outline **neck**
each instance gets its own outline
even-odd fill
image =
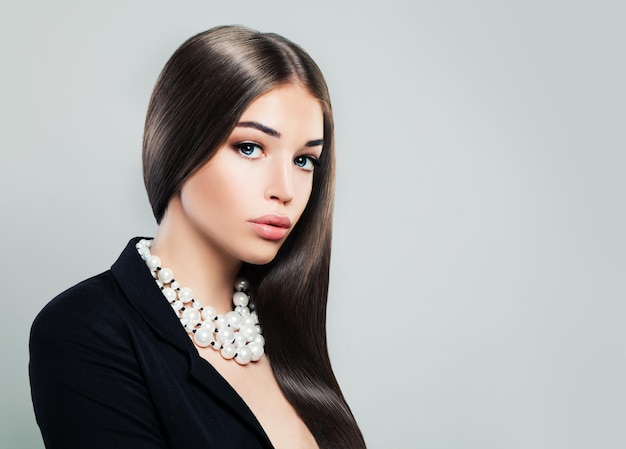
[[[159,226],[151,248],[152,254],[159,256],[163,266],[171,269],[174,273],[175,278],[182,287],[188,287],[192,289],[195,297],[204,305],[212,305],[220,314],[232,310],[232,295],[234,282],[242,262],[224,253],[207,239],[197,227],[186,218],[178,197],[174,197],[170,202],[167,210]]]

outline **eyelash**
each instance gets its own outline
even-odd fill
[[[257,159],[257,157],[253,157],[249,154],[243,153],[244,149],[257,148],[262,151],[263,151],[262,147],[260,145],[250,142],[245,142],[241,143],[238,143],[233,146],[235,150],[240,155],[246,159]]]
[[[262,146],[251,142],[244,142],[233,145],[234,150],[238,152],[239,155],[245,159],[251,160],[258,159],[258,157],[252,156],[255,148],[263,151]],[[309,155],[299,155],[294,158],[293,164],[299,167],[306,171],[313,171],[315,167],[320,165],[319,161],[316,157]],[[244,150],[250,150],[252,149],[251,153],[249,154],[244,153]],[[298,160],[304,160],[304,164],[297,163]],[[311,168],[306,168],[307,162],[311,164]]]
[[[319,160],[316,158],[312,156],[308,155],[302,155],[295,158],[294,159],[294,164],[299,167],[307,171],[313,171],[316,167],[320,165]],[[308,161],[311,165],[310,168],[304,168],[306,167],[295,162],[300,159],[304,159],[305,161],[305,165]]]

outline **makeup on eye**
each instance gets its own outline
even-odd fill
[[[319,161],[316,157],[308,155],[302,155],[294,158],[294,165],[295,165],[307,171],[314,171],[315,167],[319,166]]]
[[[263,148],[258,144],[251,142],[243,142],[233,145],[233,148],[242,156],[249,159],[257,159],[262,156]]]
[[[246,159],[257,159],[261,158],[264,150],[261,145],[253,142],[241,142],[232,145],[233,149],[241,156]],[[315,167],[319,165],[319,156],[308,154],[296,155],[293,160],[294,165],[306,171],[313,171]]]

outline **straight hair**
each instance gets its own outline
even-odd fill
[[[157,81],[148,107],[143,144],[144,182],[156,221],[160,223],[170,201],[190,176],[210,159],[231,133],[245,110],[256,98],[280,86],[295,84],[302,86],[319,100],[323,113],[324,133],[322,154],[313,174],[312,193],[300,219],[272,262],[265,265],[242,264],[241,273],[250,279],[259,318],[266,340],[265,348],[278,383],[283,393],[312,433],[321,449],[342,448],[366,448],[363,437],[337,383],[329,358],[326,335],[326,315],[331,247],[335,167],[333,115],[327,86],[319,67],[301,47],[277,34],[260,32],[240,26],[220,26],[194,36],[180,46],[166,64]]]

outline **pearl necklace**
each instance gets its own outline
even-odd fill
[[[252,361],[257,361],[264,355],[264,341],[256,312],[248,294],[249,284],[245,278],[238,278],[235,283],[235,291],[233,295],[234,310],[224,314],[218,314],[213,306],[202,306],[194,297],[193,291],[187,287],[181,287],[174,277],[172,270],[161,266],[160,258],[150,253],[151,240],[142,239],[136,245],[137,250],[149,269],[152,275],[163,294],[170,304],[186,331],[193,335],[193,342],[200,347],[210,346],[221,353],[223,358],[229,360],[233,359],[241,365],[245,365]]]

